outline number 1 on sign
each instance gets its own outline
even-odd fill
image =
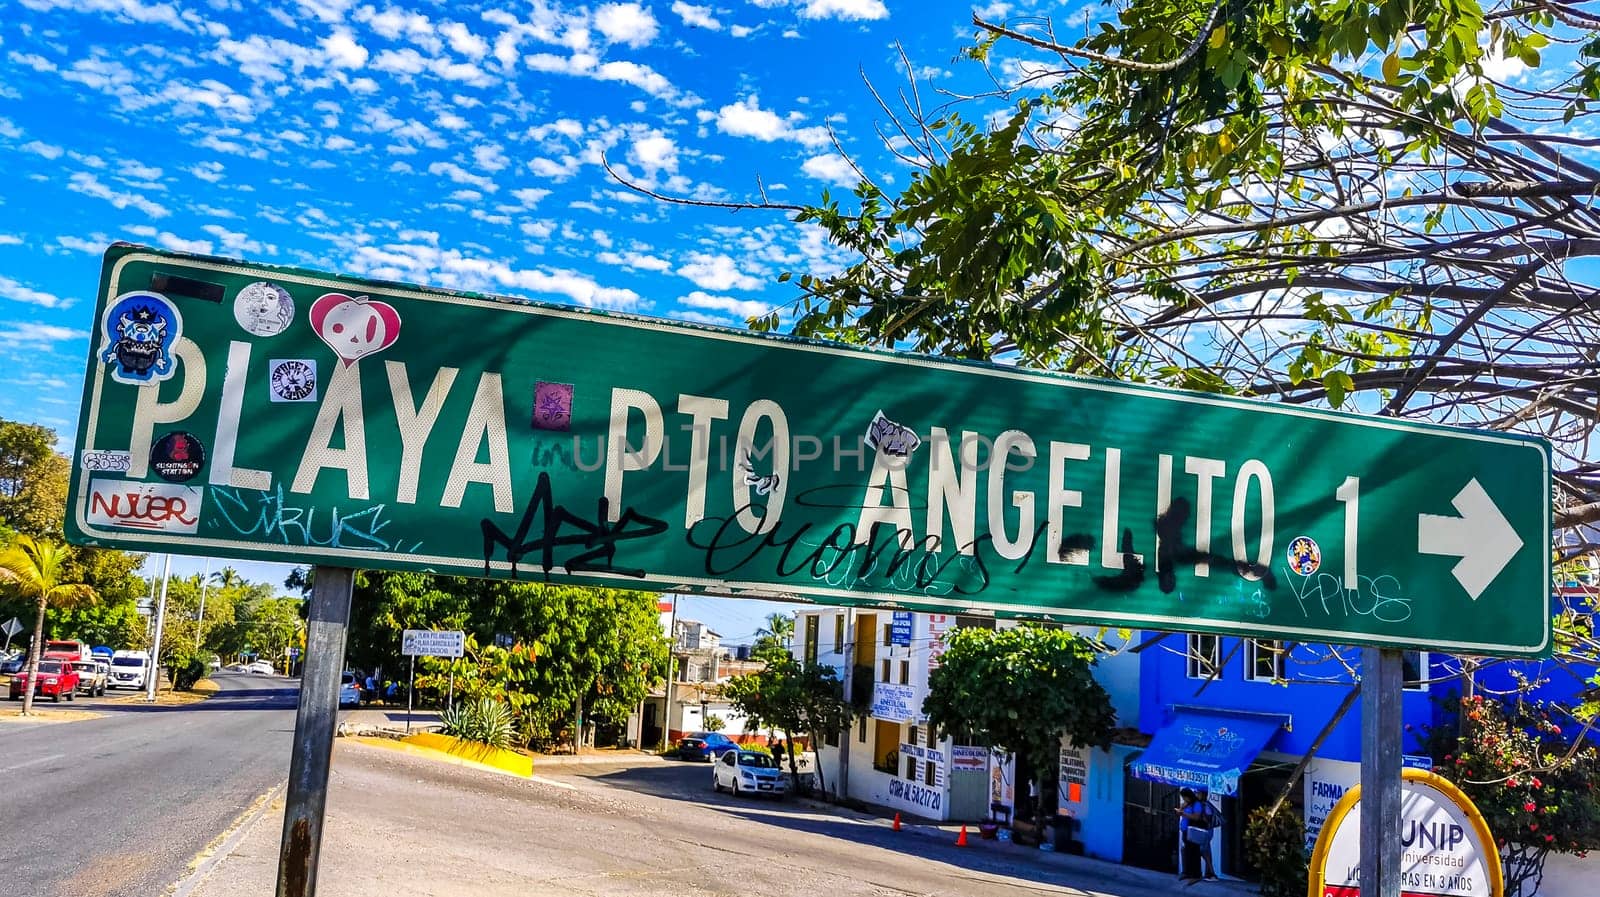
[[[1351,476],[1346,478],[1336,492],[1336,498],[1345,504],[1343,589],[1357,589],[1357,543],[1359,508],[1359,478]]]

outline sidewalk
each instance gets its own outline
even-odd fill
[[[967,824],[967,849],[1006,856],[1114,884],[1126,885],[1141,889],[1177,889],[1183,894],[1198,897],[1242,897],[1259,893],[1255,884],[1228,878],[1217,881],[1187,882],[1170,873],[1130,866],[1090,857],[1024,846],[1008,841],[981,839],[977,824]],[[855,809],[810,798],[798,797],[795,802],[806,807],[835,814],[858,822],[892,828],[896,810],[882,806],[868,805],[863,809]],[[908,816],[901,813],[901,831],[948,845],[955,845],[964,824],[940,823]]]

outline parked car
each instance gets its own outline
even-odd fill
[[[23,671],[27,659],[25,654],[20,653],[0,660],[0,675],[12,675]]]
[[[694,732],[677,741],[676,752],[679,759],[697,761],[713,761],[727,752],[737,750],[738,746],[732,739],[718,733],[708,732]]]
[[[79,683],[79,674],[68,661],[49,659],[41,659],[39,663],[37,682],[33,687],[34,693],[41,697],[51,697],[57,704],[64,698],[72,702]],[[10,686],[10,700],[21,700],[30,683],[28,672],[24,671],[13,677]]]
[[[106,692],[109,682],[109,664],[104,661],[96,659],[75,661],[71,663],[72,668],[79,674],[79,682],[77,688],[80,693],[90,696],[103,696]]]
[[[266,661],[258,660],[246,665],[245,672],[257,675],[274,675],[276,671],[272,664]]]
[[[351,671],[345,671],[342,676],[339,694],[339,708],[360,707],[363,698],[362,687],[355,673]]]
[[[746,794],[763,794],[782,798],[788,791],[788,777],[782,772],[776,759],[768,754],[750,750],[733,750],[725,753],[713,765],[713,786],[715,791],[729,790],[735,795]]]
[[[149,660],[148,652],[140,651],[121,650],[114,653],[110,663],[111,668],[108,687],[115,688],[141,689],[145,687]]]

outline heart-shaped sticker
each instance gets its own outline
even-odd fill
[[[327,293],[318,298],[309,309],[309,319],[314,331],[342,359],[344,366],[349,366],[361,358],[387,348],[395,342],[400,332],[401,320],[396,310],[385,302],[371,300],[365,296],[353,298],[341,293]]]

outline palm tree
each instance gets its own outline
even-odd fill
[[[211,574],[211,580],[218,585],[222,590],[240,584],[243,580],[238,571],[230,566],[225,567]]]
[[[89,585],[65,582],[66,565],[71,552],[65,545],[20,534],[13,545],[0,554],[0,579],[11,583],[24,594],[34,598],[37,604],[37,614],[28,666],[23,712],[25,716],[31,712],[40,658],[43,646],[43,629],[47,607],[52,603],[63,604],[95,599],[95,593]]]
[[[794,632],[795,622],[793,616],[785,613],[772,613],[766,618],[767,626],[757,630],[757,636],[772,639],[785,648],[790,646]]]

